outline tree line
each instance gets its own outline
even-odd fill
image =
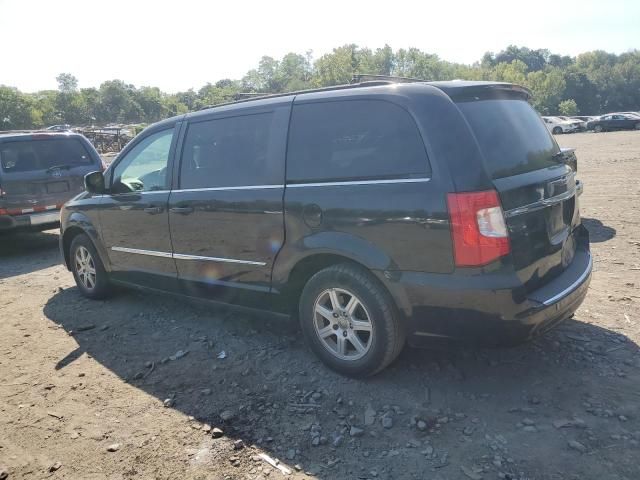
[[[393,50],[389,45],[373,50],[352,44],[339,47],[313,61],[309,51],[305,54],[289,53],[280,59],[264,56],[256,67],[239,80],[225,79],[205,85],[199,89],[168,94],[155,87],[145,86],[138,88],[121,80],[107,80],[97,88],[78,88],[78,81],[72,74],[62,73],[57,77],[58,89],[24,93],[13,87],[0,85],[0,130],[36,128],[54,124],[89,125],[103,125],[111,123],[151,123],[167,117],[234,100],[241,94],[278,93],[348,83],[354,74],[363,73],[401,76],[431,80],[449,80],[453,79],[506,81],[526,86],[533,92],[532,104],[542,114],[555,115],[600,114],[612,111],[640,110],[640,51],[634,50],[618,55],[601,51],[586,52],[573,57],[554,54],[547,50],[510,46],[498,53],[487,52],[480,61],[470,65],[449,62],[415,48]]]

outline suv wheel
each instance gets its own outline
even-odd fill
[[[92,299],[100,299],[106,297],[110,291],[110,287],[107,273],[97,253],[93,244],[87,235],[81,233],[73,239],[70,250],[71,265],[76,284],[83,295]]]
[[[555,127],[552,129],[552,133],[555,134],[559,134],[563,133],[563,131],[561,127]]]
[[[405,334],[392,300],[387,292],[370,273],[363,269],[352,265],[340,264],[322,270],[314,275],[306,284],[302,293],[299,306],[299,317],[303,334],[314,353],[330,368],[348,376],[362,377],[375,374],[383,369],[396,358],[404,346]]]

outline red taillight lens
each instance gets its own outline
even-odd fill
[[[457,193],[451,193],[447,195],[447,201],[450,218],[454,249],[455,264],[459,267],[484,265],[510,252],[510,244],[503,213],[496,190],[489,191]]]

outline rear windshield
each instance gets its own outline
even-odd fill
[[[561,159],[554,155],[560,150],[535,110],[525,100],[513,99],[490,99],[488,100],[464,101],[457,104],[471,126],[485,158],[486,166],[492,178],[500,178],[524,173],[561,164]]]
[[[65,138],[61,139],[31,140],[12,141],[0,144],[0,163],[5,173],[23,172],[43,170],[58,166],[66,168],[84,165],[89,165],[93,162],[90,154],[80,140],[73,138]]]

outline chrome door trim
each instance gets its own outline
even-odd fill
[[[421,178],[392,179],[370,180],[341,181],[331,182],[303,183],[287,183],[285,187],[290,188],[314,187],[333,186],[348,186],[367,185],[390,184],[415,183],[424,183],[429,182],[432,178],[425,177]]]
[[[167,252],[156,251],[140,249],[112,246],[110,250],[126,253],[136,254],[166,258],[172,258],[182,260],[190,260],[211,261],[229,263],[243,264],[261,266],[266,266],[265,262],[252,261],[246,260],[227,258],[202,256],[182,254]]]
[[[174,253],[173,256],[174,259],[187,260],[192,260],[209,261],[229,263],[245,264],[250,265],[264,266],[267,264],[264,262],[253,261],[236,259],[217,257],[200,256],[183,254]]]
[[[282,183],[277,185],[246,185],[242,186],[222,187],[201,188],[185,189],[180,189],[172,190],[172,193],[189,192],[212,191],[223,191],[246,190],[271,189],[281,189],[285,187]]]
[[[137,254],[167,258],[172,258],[172,252],[165,252],[148,250],[131,248],[112,246],[110,250],[126,253]]]

